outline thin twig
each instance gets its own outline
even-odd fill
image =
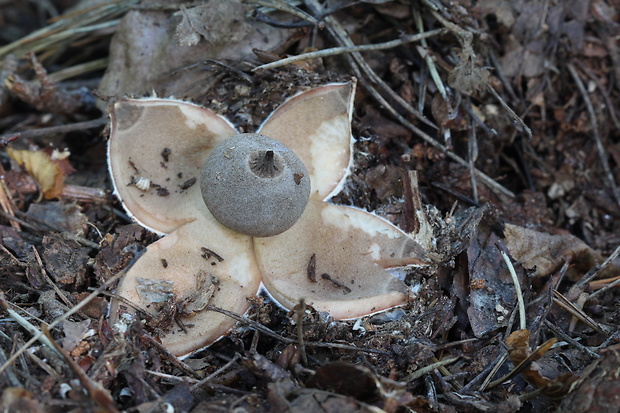
[[[252,69],[252,71],[267,70],[301,61],[339,55],[347,53],[381,50],[393,48],[405,44],[441,34],[445,29],[436,29],[427,32],[414,35],[410,35],[404,36],[398,39],[382,43],[362,45],[337,47],[306,53],[281,59],[276,61],[261,65]]]
[[[468,380],[467,382],[460,390],[461,393],[466,393],[474,386],[485,379],[485,376],[490,382],[489,374],[492,370],[496,371],[498,369],[497,365],[501,362],[503,363],[503,359],[506,355],[506,353],[501,353],[497,355],[496,359],[483,369],[477,376],[472,379]]]
[[[553,292],[554,297],[553,302],[568,312],[572,315],[576,317],[585,324],[596,331],[600,333],[605,332],[602,325],[599,324],[571,302],[558,291],[554,289]]]
[[[614,281],[610,283],[606,286],[592,293],[588,298],[588,300],[592,299],[598,296],[619,285],[620,285],[620,278],[619,278]]]
[[[450,151],[443,145],[418,128],[393,109],[391,105],[381,97],[381,104],[402,124],[413,132],[427,143],[443,153],[451,159],[465,168],[469,170],[469,163],[461,157]],[[497,182],[480,170],[476,169],[475,172],[478,178],[490,188],[497,193],[511,198],[515,198],[515,194]]]
[[[490,84],[488,84],[487,89],[499,102],[503,109],[507,112],[514,122],[518,123],[524,130],[528,136],[528,140],[532,140],[532,131],[525,123],[513,110],[504,100]]]
[[[376,100],[378,92],[366,82],[363,81],[362,71],[372,84],[377,86],[383,93],[387,94],[389,98],[393,100],[405,110],[433,129],[439,128],[412,106],[381,79],[370,66],[359,52],[353,52],[345,56],[355,75],[362,83]],[[326,28],[330,34],[339,45],[349,47],[355,46],[344,27],[332,16],[325,16],[325,22]],[[321,5],[315,0],[305,0],[306,5],[318,16],[321,12]]]
[[[243,0],[243,2],[248,3],[252,3],[282,11],[290,14],[307,21],[313,25],[317,26],[322,28],[322,23],[318,22],[314,17],[308,14],[302,10],[282,0]]]
[[[205,310],[214,311],[225,315],[251,327],[269,336],[288,344],[298,344],[298,340],[285,337],[279,334],[257,322],[254,321],[230,311],[211,305],[206,305]],[[391,355],[391,353],[385,351],[367,348],[362,348],[354,346],[335,343],[315,342],[305,342],[306,347],[315,347],[334,348],[346,350],[357,351],[387,355]]]
[[[108,118],[104,116],[93,120],[62,125],[35,129],[1,135],[0,136],[0,140],[15,138],[15,139],[22,138],[20,139],[27,138],[25,139],[33,138],[55,134],[60,134],[80,130],[95,128],[107,124]]]
[[[384,97],[368,82],[362,74],[360,67],[363,68],[364,72],[372,81],[406,110],[414,115],[427,124],[430,123],[425,117],[406,102],[380,79],[378,75],[370,68],[359,52],[354,52],[346,56],[352,70],[362,85],[367,89],[371,96],[395,118],[403,125],[430,145],[434,147],[465,168],[470,168],[467,161],[450,151],[443,145],[437,141],[410,122],[390,105]],[[333,37],[343,44],[351,46],[353,45],[345,30],[333,16],[326,16],[325,19],[327,29]],[[476,168],[476,173],[479,179],[495,192],[511,198],[516,197],[513,193]],[[320,4],[315,0],[305,0],[306,3],[317,15],[320,11]]]
[[[525,306],[524,302],[521,288],[520,283],[513,265],[510,259],[504,250],[504,245],[498,244],[497,246],[502,257],[508,269],[515,288],[515,294],[517,298],[518,305],[519,311],[520,329],[523,330],[527,328],[526,321],[526,315]]]
[[[620,254],[620,244],[607,259],[603,260],[605,261],[599,265],[595,265],[592,269],[589,270],[587,274],[578,281],[575,285],[575,287],[582,288],[592,280],[597,277],[599,273],[617,258]]]
[[[8,189],[5,179],[4,169],[0,164],[0,172],[3,176],[0,179],[0,205],[3,213],[4,213],[8,216],[15,216],[14,209],[14,204],[9,190]],[[11,225],[16,231],[21,231],[21,227],[16,221],[10,220]]]
[[[51,330],[62,322],[78,312],[98,296],[100,292],[104,290],[119,279],[126,273],[124,269],[108,280],[87,297],[57,319],[53,322],[49,324],[48,329]],[[0,374],[6,370],[8,366],[14,362],[19,356],[29,349],[32,344],[33,344],[43,336],[45,332],[38,331],[32,338],[15,352],[11,356],[0,368]]]
[[[409,383],[438,368],[443,367],[449,364],[456,362],[460,357],[454,357],[452,358],[444,359],[431,364],[420,368],[414,372],[405,377],[402,381]]]
[[[305,345],[304,339],[303,320],[305,313],[306,305],[305,307],[305,302],[303,298],[301,298],[299,307],[297,323],[297,333],[300,351],[301,357],[302,362],[304,367],[308,367],[308,360]]]
[[[65,304],[69,309],[74,305],[68,298],[65,294],[53,281],[48,275],[40,256],[35,246],[32,246],[32,250],[40,270],[41,274],[54,291]]]
[[[620,121],[616,115],[615,104],[611,100],[609,94],[601,83],[599,79],[592,70],[587,67],[582,63],[578,60],[575,60],[575,64],[577,64],[582,71],[595,83],[603,98],[605,102],[606,109],[609,111],[610,117],[614,125],[618,129],[620,129]]]
[[[132,5],[136,4],[138,0],[108,2],[91,7],[67,13],[61,16],[56,17],[52,23],[23,37],[16,41],[0,47],[0,62],[10,54],[20,57],[28,52],[37,52],[41,50],[48,50],[76,39],[82,37],[89,32],[116,25],[119,20],[108,21],[126,12]],[[103,22],[101,25],[96,22]]]
[[[485,389],[486,390],[490,389],[515,377],[522,372],[530,367],[534,361],[541,357],[541,355],[545,354],[556,342],[556,338],[551,338],[539,346],[533,351],[521,362],[511,371],[504,376],[490,383]]]
[[[431,55],[428,51],[428,45],[425,39],[421,39],[421,44],[424,49],[423,57],[429,70],[432,79],[444,101],[446,104],[449,116],[453,116],[454,110],[451,104],[445,87]],[[418,7],[412,6],[412,11],[414,15],[414,20],[419,32],[422,33],[424,28],[421,14]]]
[[[471,134],[468,140],[468,153],[470,180],[470,184],[472,188],[472,196],[474,200],[478,203],[479,201],[476,178],[475,169],[475,163],[478,157],[478,147],[476,130],[475,125],[475,120],[472,119],[472,123]]]
[[[545,320],[544,323],[554,334],[583,352],[594,358],[601,358],[601,356],[589,348],[583,345],[573,338],[567,334],[560,328],[556,326],[548,320]]]
[[[490,386],[491,380],[503,365],[508,358],[508,353],[503,353],[498,357],[497,362],[489,372],[488,376],[486,377],[484,381],[481,385],[479,389],[481,392],[485,390]]]
[[[567,67],[582,96],[587,108],[598,153],[601,163],[613,196],[616,202],[620,205],[620,196],[614,176],[609,165],[607,155],[603,146],[596,114],[585,87],[577,71],[572,63],[568,63]]]
[[[9,303],[6,300],[3,292],[0,291],[0,304],[14,320],[31,334],[35,338],[43,344],[47,346],[53,351],[55,351],[54,345],[43,335],[41,331],[18,313],[10,307]],[[62,355],[59,352],[58,355]],[[0,370],[0,374],[3,370]]]
[[[94,249],[100,248],[99,244],[98,244],[83,237],[60,229],[54,226],[49,223],[28,215],[18,210],[17,214],[37,222],[39,224],[44,225],[50,230],[58,233],[62,237],[69,240],[74,241],[86,247]],[[44,232],[41,228],[31,224],[17,217],[7,214],[0,210],[0,215],[10,220],[14,220],[23,226],[37,232]]]
[[[194,391],[206,384],[208,385],[208,382],[212,380],[228,369],[239,360],[240,356],[239,353],[235,353],[234,357],[230,360],[224,365],[208,376],[198,381],[190,387],[190,391]]]
[[[57,71],[53,73],[49,74],[49,80],[55,83],[61,82],[67,79],[75,77],[83,74],[105,69],[108,67],[109,61],[108,57],[102,58],[79,64]]]

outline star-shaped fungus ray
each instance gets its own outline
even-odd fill
[[[302,298],[320,311],[327,311],[336,319],[347,319],[366,315],[404,304],[407,298],[407,289],[404,283],[387,272],[380,264],[382,260],[410,257],[419,245],[403,232],[388,222],[365,211],[350,207],[335,205],[311,199],[302,217],[292,228],[277,236],[254,239],[255,250],[266,290],[283,306],[290,309]]]
[[[159,320],[161,342],[176,355],[186,355],[215,341],[234,325],[234,321],[204,308],[211,304],[242,315],[248,308],[248,298],[257,293],[260,282],[283,307],[290,309],[302,299],[339,319],[357,317],[404,304],[407,298],[407,286],[384,269],[389,262],[407,262],[420,248],[415,239],[381,218],[359,209],[330,204],[325,200],[341,186],[351,164],[352,142],[350,123],[355,81],[318,87],[290,98],[273,112],[259,129],[259,134],[276,139],[273,151],[261,146],[259,159],[255,152],[238,150],[242,143],[269,145],[269,141],[256,134],[237,134],[227,121],[210,111],[187,102],[162,99],[121,100],[113,105],[111,111],[112,126],[109,147],[109,163],[116,191],[129,212],[138,222],[167,235],[150,246],[124,276],[116,293]],[[282,232],[265,237],[252,237],[228,228],[215,219],[202,197],[211,195],[209,179],[224,178],[218,173],[199,173],[202,167],[220,156],[244,156],[239,165],[247,163],[249,172],[255,169],[258,159],[276,168],[267,175],[261,166],[259,176],[288,173],[279,167],[281,143],[293,150],[303,163],[310,177],[310,198],[299,220]],[[115,322],[126,306],[119,300],[114,300],[110,317]],[[308,178],[291,170],[288,175],[295,185]],[[245,191],[248,197],[254,196],[252,186],[239,185],[229,191]],[[172,311],[179,323],[162,322]],[[149,179],[150,185],[141,185],[140,178]]]
[[[187,355],[212,343],[228,332],[235,325],[235,320],[216,312],[205,310],[206,305],[212,305],[243,315],[249,307],[248,299],[254,296],[260,285],[261,277],[255,261],[250,237],[231,231],[220,224],[207,212],[203,215],[148,246],[146,251],[127,272],[117,287],[116,294],[141,308],[152,316],[163,332],[160,337],[162,343],[169,351],[178,356]],[[110,312],[112,321],[116,321],[121,313],[127,310],[120,310],[124,303],[113,299]]]
[[[110,109],[110,137],[108,147],[108,162],[115,190],[128,212],[142,225],[159,233],[169,233],[180,226],[195,219],[200,210],[195,206],[201,202],[199,179],[202,167],[212,148],[237,132],[228,121],[209,110],[187,102],[168,99],[147,99],[118,100]]]
[[[332,84],[313,89],[295,96],[287,101],[273,112],[259,129],[258,133],[268,136],[285,144],[302,159],[310,174],[312,197],[323,199],[336,189],[350,168],[353,141],[350,127],[355,87],[355,81],[343,84]]]

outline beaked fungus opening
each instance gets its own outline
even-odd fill
[[[266,151],[258,151],[251,154],[249,160],[250,170],[258,176],[262,178],[272,178],[279,174],[282,170],[282,161],[278,155],[277,157],[273,150]]]
[[[281,142],[260,134],[247,133],[235,135],[215,147],[203,167],[201,177],[201,190],[204,201],[213,216],[224,226],[244,234],[259,237],[267,237],[279,234],[287,230],[297,221],[304,211],[310,195],[310,181],[308,172],[300,158]]]

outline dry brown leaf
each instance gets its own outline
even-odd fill
[[[557,270],[568,260],[580,269],[588,270],[597,263],[602,261],[600,254],[592,249],[580,239],[570,234],[562,235],[553,235],[509,224],[505,224],[504,232],[506,245],[513,258],[519,261],[524,268],[533,271],[531,275],[538,277],[545,276]]]
[[[45,199],[50,199],[57,198],[61,193],[64,186],[64,181],[65,177],[74,171],[68,161],[68,153],[50,149],[22,150],[7,147],[6,150],[10,157],[14,160],[36,179],[39,184],[42,193]]]
[[[575,380],[575,376],[570,373],[561,374],[556,377],[548,377],[544,374],[545,370],[537,361],[550,350],[557,340],[554,338],[548,340],[533,351],[530,350],[529,343],[530,331],[526,329],[514,331],[506,340],[510,359],[516,366],[515,370],[521,374],[528,383],[538,389],[543,389],[543,394],[550,398],[555,399],[561,398],[569,391],[571,383]]]
[[[530,336],[529,330],[524,329],[513,332],[506,340],[509,352],[509,356],[513,363],[517,366],[517,370],[523,363],[528,361],[529,365],[524,365],[521,373],[528,383],[537,388],[542,388],[548,386],[551,382],[551,380],[543,376],[540,370],[540,366],[535,361],[539,359],[549,350],[556,340],[554,339],[548,341],[531,353],[528,341]]]

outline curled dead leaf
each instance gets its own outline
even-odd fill
[[[575,381],[576,377],[571,373],[567,373],[561,374],[555,377],[549,377],[541,364],[536,362],[550,350],[557,340],[554,337],[548,340],[531,352],[529,345],[530,331],[526,329],[513,331],[506,340],[511,361],[516,365],[514,372],[515,374],[520,373],[528,383],[538,389],[542,389],[542,393],[548,397],[554,399],[560,399],[570,390],[571,384]]]
[[[47,149],[26,150],[14,149],[8,146],[6,150],[12,159],[16,161],[21,166],[31,175],[35,178],[39,185],[44,198],[49,199],[57,198],[61,193],[64,187],[64,181],[65,177],[74,171],[68,160],[69,153],[66,151],[61,152],[57,150]]]

